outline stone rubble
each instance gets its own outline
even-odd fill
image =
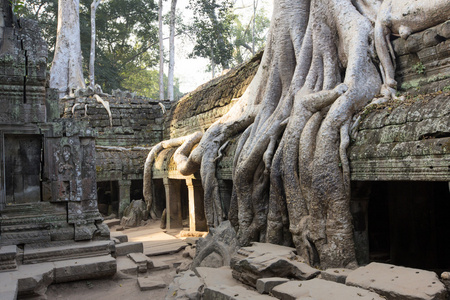
[[[296,255],[294,248],[262,243],[253,243],[253,246],[240,248],[232,258],[230,267],[226,266],[217,268],[205,267],[195,267],[190,270],[182,272],[176,275],[167,292],[166,299],[202,299],[206,300],[225,299],[270,299],[293,300],[301,299],[328,300],[361,300],[366,299],[370,300],[393,299],[417,300],[446,299],[448,292],[444,285],[434,272],[379,263],[372,263],[354,270],[338,268],[321,271],[310,267],[302,262],[302,258]],[[444,272],[441,276],[443,282],[450,281],[450,273]]]

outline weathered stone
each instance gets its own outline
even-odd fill
[[[36,244],[26,245],[23,254],[23,262],[26,264],[30,264],[42,262],[63,260],[67,259],[91,257],[109,255],[113,250],[114,246],[111,240],[105,241],[94,241],[72,242],[53,242],[45,244]]]
[[[193,271],[185,271],[175,276],[174,280],[169,286],[167,294],[165,299],[169,300],[176,299],[185,299],[200,300],[202,295],[203,283],[195,274]]]
[[[144,201],[142,200],[133,200],[124,210],[122,219],[121,220],[120,225],[126,227],[134,227],[141,226],[142,221],[147,219],[148,212],[146,209],[146,205]]]
[[[269,294],[272,290],[275,287],[281,284],[285,283],[289,281],[290,280],[286,278],[276,277],[270,277],[268,278],[261,278],[257,280],[256,284],[256,288],[258,292],[262,294],[264,293]]]
[[[143,251],[143,243],[141,242],[126,242],[124,243],[123,243],[116,245],[116,256],[122,256],[126,255],[130,253],[142,253]]]
[[[320,277],[322,279],[339,283],[344,284],[348,275],[352,272],[353,272],[353,270],[340,268],[331,268],[330,269],[326,269],[326,270],[321,272]]]
[[[55,280],[54,267],[52,263],[42,263],[44,264],[30,265],[26,265],[21,267],[17,274],[15,274],[18,284],[18,295],[22,296],[27,295],[44,295],[46,291],[48,286]]]
[[[17,250],[17,246],[15,245],[11,245],[9,246],[4,246],[0,247],[0,271],[9,270],[13,270],[17,268],[16,259]]]
[[[195,268],[199,266],[206,267],[212,266],[217,267],[230,265],[231,256],[237,251],[238,247],[236,234],[229,221],[224,221],[216,228],[210,229],[211,233],[204,238],[200,238],[197,242],[196,247],[196,254],[193,261],[192,268]]]
[[[150,277],[139,277],[138,280],[138,284],[140,288],[141,291],[153,290],[156,289],[165,288],[166,286],[166,284],[162,281],[158,279]]]
[[[55,278],[54,282],[58,283],[79,280],[108,277],[112,276],[116,273],[117,269],[117,265],[115,259],[109,255],[105,256],[95,257],[88,258],[76,259],[66,261],[54,262],[55,269],[54,270]]]
[[[203,299],[208,300],[268,300],[272,300],[277,298],[266,295],[262,295],[255,291],[247,289],[242,286],[223,286],[217,285],[219,286],[214,286],[205,288],[203,296]]]
[[[292,281],[279,285],[272,289],[272,294],[279,299],[284,300],[305,300],[309,299],[320,300],[349,300],[353,299],[380,300],[385,299],[373,292],[360,288],[352,287],[337,283],[316,278],[308,281]]]
[[[265,243],[253,243],[253,246],[241,248],[233,257],[231,262],[231,266],[233,270],[233,277],[255,288],[257,279],[267,277],[278,277],[295,278],[303,280],[308,280],[320,274],[320,271],[311,267],[305,263],[301,262],[302,259],[294,254],[295,249],[288,247]]]
[[[372,290],[388,299],[422,300],[427,299],[445,299],[446,289],[442,283],[434,272],[379,263],[372,263],[364,267],[359,268],[349,274],[346,281],[347,285],[359,287]]]
[[[153,261],[147,256],[142,253],[131,253],[127,255],[127,256],[136,263],[136,264],[146,266],[144,267],[150,269],[154,267]]]
[[[155,260],[154,262],[153,260],[153,267],[151,269],[152,271],[156,271],[161,270],[170,269],[170,265],[164,262],[159,261]]]
[[[117,264],[117,270],[123,273],[131,275],[136,275],[138,271],[138,264],[137,264],[129,258],[124,256],[120,256],[116,258]]]

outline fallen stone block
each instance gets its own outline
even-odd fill
[[[205,288],[203,296],[203,300],[214,300],[218,299],[231,300],[272,300],[277,298],[266,295],[262,295],[257,292],[253,290],[246,289],[245,287],[239,285],[231,287],[229,286],[222,286],[214,286]]]
[[[19,270],[15,272],[14,276],[17,280],[18,284],[18,296],[29,296],[44,295],[46,291],[48,286],[54,281],[54,267],[52,263],[39,263],[41,264],[29,265],[22,265]]]
[[[344,284],[348,275],[352,272],[354,271],[350,269],[338,268],[331,268],[321,272],[320,277],[322,279],[339,283]]]
[[[269,294],[275,286],[285,283],[289,281],[290,280],[286,278],[276,277],[273,277],[269,278],[261,278],[257,280],[256,284],[256,288],[259,293],[264,294],[262,293]]]
[[[383,296],[387,299],[418,300],[436,300],[445,299],[446,290],[444,285],[434,272],[380,263],[372,263],[364,267],[359,268],[349,274],[346,281],[346,285],[359,287],[373,291]]]
[[[54,282],[56,283],[87,279],[100,278],[112,276],[117,272],[117,266],[116,259],[109,255],[105,255],[107,256],[94,257],[55,262],[53,263],[55,268],[54,271]]]
[[[140,273],[144,273],[147,272],[148,269],[152,269],[154,266],[152,260],[148,257],[142,253],[129,253],[131,254],[126,255],[138,265],[138,270]]]
[[[168,291],[166,295],[166,300],[179,299],[201,299],[201,292],[204,285],[202,281],[196,276],[194,272],[189,270],[190,271],[183,272],[175,276],[173,282],[169,286]]]
[[[170,269],[170,265],[166,263],[158,261],[153,261],[153,267],[150,269],[153,271],[157,271],[166,269]]]
[[[121,256],[116,258],[117,264],[117,270],[125,274],[132,275],[136,275],[138,271],[138,265],[133,261],[127,257],[123,256]]]
[[[143,251],[143,243],[141,242],[126,242],[124,243],[123,243],[116,245],[116,256],[122,256],[126,255],[130,253],[142,253]]]
[[[240,282],[233,278],[232,274],[232,270],[228,267],[215,268],[203,267],[198,267],[194,270],[198,277],[200,277],[207,287],[213,286],[219,284],[225,286],[232,286],[241,285]]]
[[[293,248],[265,243],[253,243],[252,247],[246,247],[239,249],[237,253],[231,258],[231,267],[233,270],[233,277],[246,284],[256,287],[256,282],[259,278],[276,277],[294,278],[302,280],[308,280],[315,277],[320,274],[320,271],[311,267],[307,264],[301,261],[300,257],[294,254],[295,249]]]
[[[138,284],[140,288],[141,291],[153,290],[156,289],[165,288],[166,286],[166,284],[162,281],[154,278],[148,277],[139,277],[138,280]]]
[[[123,243],[128,242],[128,236],[120,232],[110,232],[111,239],[112,238],[114,238],[120,241],[120,243]]]
[[[104,219],[103,224],[105,224],[110,228],[116,225],[120,225],[120,219],[107,219],[109,220],[105,220]]]
[[[272,289],[272,295],[281,300],[300,300],[304,299],[325,300],[371,300],[383,300],[384,298],[373,292],[360,288],[348,286],[334,282],[316,278],[308,281],[291,281],[277,286]]]

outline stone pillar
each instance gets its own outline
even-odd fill
[[[201,182],[200,180],[195,180],[190,178],[186,180],[186,184],[188,188],[189,206],[189,213],[190,231],[207,231],[207,227],[205,215],[204,210],[204,193]]]
[[[181,202],[180,193],[180,180],[175,180],[164,178],[163,180],[165,188],[166,200],[166,219],[167,217],[166,228],[169,229],[178,228],[182,228]]]
[[[122,180],[118,182],[119,184],[119,208],[118,210],[119,218],[122,218],[124,210],[130,203],[130,194],[131,180]]]

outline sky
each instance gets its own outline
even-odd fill
[[[189,41],[188,39],[176,38],[175,43],[175,65],[174,76],[179,79],[181,92],[186,93],[196,89],[197,87],[211,79],[211,72],[206,71],[209,60],[202,58],[189,59],[188,56],[191,52],[193,48],[193,42]],[[251,20],[253,0],[236,0],[235,7],[241,8],[235,11],[240,14],[242,19]],[[272,11],[272,0],[258,0],[258,5],[264,5],[270,20]],[[178,1],[177,10],[180,10],[183,16],[187,18],[191,18],[188,12],[185,8],[187,1]],[[165,52],[167,52],[169,48],[168,39],[164,43]],[[170,9],[169,4],[166,4],[164,8],[164,13],[167,13]],[[168,36],[168,25],[165,29],[164,36]],[[168,70],[168,62],[165,65],[165,69],[166,75]]]

